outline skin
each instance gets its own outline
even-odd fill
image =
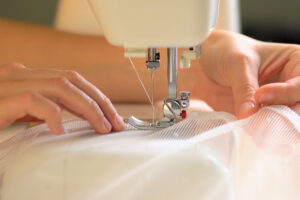
[[[4,64],[0,87],[4,89],[1,95],[2,113],[8,113],[7,104],[16,105],[8,98],[15,98],[15,102],[29,102],[16,110],[14,116],[7,119],[6,115],[1,116],[2,128],[17,120],[33,117],[45,120],[53,132],[57,133],[61,132],[59,114],[52,114],[57,115],[52,125],[51,112],[42,115],[35,111],[31,101],[40,101],[45,103],[38,105],[43,108],[56,106],[56,110],[67,109],[88,120],[99,133],[106,133],[112,130],[120,130],[124,127],[123,123],[114,123],[115,110],[108,99],[114,102],[148,102],[146,97],[130,65],[128,59],[124,58],[124,48],[110,46],[103,37],[72,34],[58,31],[50,28],[0,19],[0,38],[7,38],[1,42],[0,55],[0,64]],[[283,104],[291,106],[295,106],[300,99],[299,90],[300,82],[299,77],[300,47],[296,45],[261,42],[242,35],[223,31],[214,30],[208,38],[202,44],[202,54],[200,59],[193,61],[191,69],[187,70],[179,70],[179,77],[178,82],[179,90],[189,90],[192,94],[192,98],[206,101],[213,109],[225,111],[236,114],[240,118],[245,118],[256,112],[262,105]],[[166,67],[166,52],[161,50],[161,67],[156,71],[155,80],[155,99],[160,100],[166,97],[167,93]],[[150,73],[145,68],[145,59],[134,59],[135,64],[147,88],[151,85]],[[71,100],[64,96],[59,96],[58,93],[66,93],[68,92],[74,96]],[[105,119],[109,122],[112,128],[104,129]],[[58,91],[53,92],[50,85],[54,83]],[[23,64],[5,64],[15,60]],[[91,107],[96,111],[91,117]],[[65,71],[65,69],[80,72]],[[52,68],[46,70],[40,68]]]
[[[55,134],[59,134],[64,132],[61,122],[61,110],[64,109],[69,111],[78,116],[87,120],[98,133],[106,133],[113,130],[118,131],[124,128],[123,118],[118,115],[114,107],[110,101],[102,92],[76,72],[72,71],[52,70],[29,69],[22,65],[17,63],[13,63],[0,68],[0,113],[5,113],[0,116],[0,129],[5,128],[16,120],[21,121],[30,121],[38,119],[43,120],[47,123],[50,130]]]
[[[197,63],[200,67],[198,73],[199,80],[198,97],[206,101],[212,107],[216,110],[220,110],[235,113],[239,119],[245,118],[256,112],[262,107],[266,105],[286,105],[292,108],[299,114],[300,98],[300,45],[271,43],[258,41],[242,35],[220,31],[214,31],[206,41],[202,44],[202,57]],[[252,137],[257,146],[268,152],[278,155],[285,156],[289,155],[293,150],[293,145],[299,142],[299,136],[296,134],[284,139],[278,139],[278,134],[266,131],[269,134],[261,134],[257,129],[263,130],[270,122],[264,120],[260,123],[257,123],[255,131],[249,127],[244,128]],[[289,122],[283,120],[279,123],[284,123],[289,124]]]
[[[124,49],[120,47],[115,47],[111,45],[102,37],[91,36],[72,34],[55,30],[51,28],[29,24],[0,19],[0,38],[7,38],[1,42],[0,55],[0,68],[4,71],[19,66],[18,70],[12,70],[11,81],[11,85],[19,85],[2,91],[2,99],[11,95],[17,95],[24,92],[32,93],[41,90],[35,90],[19,81],[12,78],[17,76],[28,81],[33,78],[42,80],[45,79],[51,79],[63,76],[58,82],[62,85],[66,82],[70,82],[93,100],[97,101],[96,95],[91,95],[86,88],[93,87],[94,91],[102,96],[105,94],[106,103],[99,104],[100,115],[92,117],[89,121],[98,132],[103,133],[107,133],[113,130],[122,130],[124,126],[124,122],[114,123],[115,109],[112,109],[111,102],[125,102],[142,103],[147,102],[147,98],[135,75],[128,59],[124,57]],[[166,67],[166,61],[162,60],[160,69],[155,72],[155,99],[159,100],[164,98],[167,94],[167,86]],[[2,115],[0,121],[6,121],[0,128],[4,128],[15,121],[30,121],[37,118],[47,122],[46,117],[50,118],[51,113],[46,113],[47,116],[36,116],[32,117],[33,114],[28,111],[34,108],[32,105],[21,118],[17,115],[13,118],[6,119],[9,115]],[[195,76],[194,69],[186,71],[180,71],[179,90],[185,90],[195,87],[190,76]],[[151,82],[150,73],[145,68],[145,59],[133,59],[137,69],[145,84],[149,89]],[[112,127],[111,129],[96,129],[96,123],[102,112]],[[77,110],[79,106],[72,107],[60,106],[61,102],[53,101],[58,97],[52,98],[51,96],[50,100],[62,109],[66,109],[75,112],[72,108]],[[85,107],[80,113],[82,118],[87,119],[86,115],[81,114],[92,112]],[[62,132],[57,122],[56,128],[50,128],[54,133]],[[75,84],[74,79],[84,80],[80,86]],[[78,98],[74,98],[78,105],[88,103],[88,101],[84,102],[77,102]],[[23,108],[20,107],[16,112],[24,113]],[[166,51],[161,52],[162,57],[166,57]],[[5,109],[2,113],[7,113],[10,109]],[[18,63],[9,64],[12,60]],[[25,66],[27,73],[23,73]],[[17,90],[17,88],[25,88],[22,90]],[[3,88],[9,84],[3,84]],[[48,95],[42,94],[45,96],[49,99]],[[64,93],[61,89],[60,93]],[[17,101],[22,102],[22,99]],[[70,86],[69,89],[74,88]]]
[[[137,86],[139,83],[128,59],[124,57],[124,49],[121,47],[116,47],[111,45],[102,37],[73,34],[59,31],[46,27],[0,19],[0,38],[7,38],[1,42],[0,55],[0,65],[4,65],[8,63],[15,62],[22,63],[24,66],[36,69],[45,68],[64,70],[72,70],[78,72],[96,86],[114,102],[133,102],[142,103],[148,101],[142,88]],[[161,87],[156,87],[157,99],[163,99],[167,91],[167,87],[165,83],[167,82],[166,71],[166,61],[162,60],[161,67],[156,73],[156,83]],[[145,69],[145,59],[133,59],[135,65],[145,84],[150,86],[151,81],[149,71]],[[166,52],[163,51],[161,57],[166,58]],[[191,74],[186,71],[185,74]],[[111,84],[113,82],[116,84]]]
[[[206,41],[202,44],[202,57],[194,64],[202,66],[198,69],[199,84],[197,96],[205,101],[216,110],[221,110],[236,114],[240,118],[245,118],[256,112],[261,106],[270,105],[282,104],[295,107],[300,100],[299,90],[300,82],[300,45],[271,43],[258,41],[239,34],[222,31],[214,31]]]

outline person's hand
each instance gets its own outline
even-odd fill
[[[256,112],[260,106],[265,105],[282,104],[290,106],[295,106],[300,100],[300,45],[270,43],[258,41],[239,34],[222,31],[214,31],[202,45],[202,54],[197,64],[199,69],[198,74],[197,96],[207,102],[213,108],[218,111],[219,110],[235,113],[238,118],[245,118]]]
[[[66,71],[42,69],[32,70],[18,63],[14,63],[0,67],[0,129],[4,128],[16,121],[21,121],[44,120],[47,124],[52,133],[59,134],[64,132],[61,119],[61,111],[65,109],[78,116],[87,120],[96,131],[103,134],[112,131],[121,131],[124,127],[123,119],[116,111],[110,100],[100,91],[93,85],[76,72],[72,71]]]

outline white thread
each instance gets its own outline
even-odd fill
[[[134,70],[139,81],[141,85],[144,90],[147,97],[152,107],[154,106],[154,105],[147,90],[146,89],[145,85],[144,85],[143,81],[142,81],[140,76],[131,58],[129,56],[129,60],[131,64],[131,65]]]

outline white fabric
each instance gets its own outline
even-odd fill
[[[68,134],[57,136],[51,135],[45,125],[36,126],[0,144],[1,200],[24,199],[123,199],[127,200],[144,199],[188,199],[223,200],[230,199],[253,200],[278,199],[293,200],[299,199],[300,193],[299,187],[300,183],[300,152],[298,142],[300,138],[300,117],[287,107],[281,106],[264,107],[254,115],[246,119],[237,121],[235,117],[226,113],[210,112],[200,112],[194,113],[185,120],[169,128],[157,132],[135,130],[127,124],[126,131],[99,136],[95,134],[86,121],[80,120],[66,121],[64,125]]]

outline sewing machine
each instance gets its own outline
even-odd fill
[[[164,116],[163,119],[159,120],[154,124],[139,120],[134,117],[129,118],[129,123],[140,129],[146,129],[163,128],[173,125],[177,121],[186,117],[186,111],[189,106],[189,98],[190,94],[187,90],[179,92],[179,98],[177,92],[177,75],[178,61],[177,48],[182,47],[189,47],[189,50],[185,51],[180,57],[180,68],[189,68],[191,59],[198,59],[201,53],[201,43],[209,34],[216,23],[218,14],[219,0],[125,0],[89,0],[89,4],[92,9],[96,19],[103,29],[104,37],[113,45],[125,47],[125,57],[146,57],[146,67],[152,72],[160,66],[160,55],[156,48],[167,48],[167,65],[168,87],[168,97],[164,100],[163,112]]]

